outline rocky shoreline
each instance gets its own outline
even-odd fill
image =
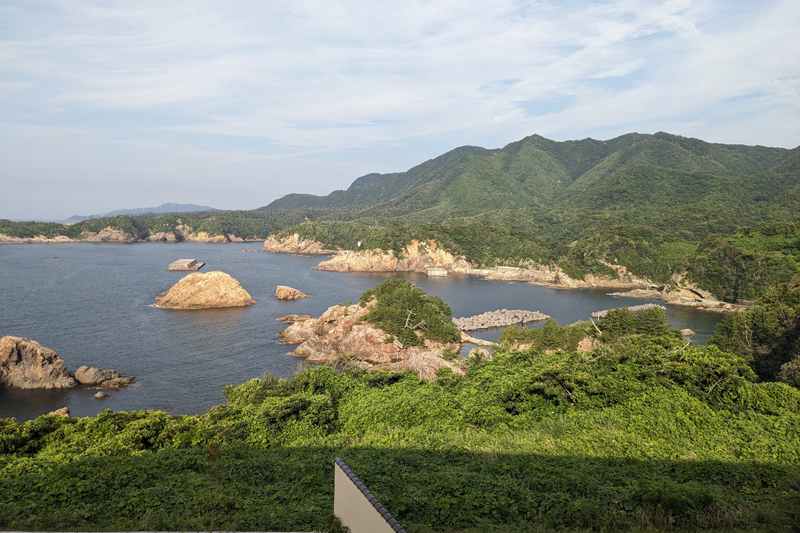
[[[397,257],[392,250],[385,252],[379,249],[358,251],[339,251],[329,260],[321,262],[312,269],[316,270],[342,272],[424,272],[428,269],[435,268],[442,269],[448,273],[466,273],[473,268],[463,257],[457,257],[444,250],[433,240],[421,242],[415,240],[404,248]]]
[[[143,237],[131,235],[116,228],[107,227],[98,232],[83,232],[78,239],[65,236],[46,237],[42,235],[31,237],[16,237],[0,234],[0,244],[25,244],[58,243],[89,242],[116,243],[159,242],[175,243],[180,242],[213,243],[248,242],[260,242],[260,239],[248,240],[228,234],[218,235],[212,235],[206,232],[200,232],[194,233],[188,226],[178,225],[174,231],[149,233]]]
[[[481,276],[490,281],[519,282],[560,289],[604,288],[628,291],[610,293],[617,296],[658,299],[670,304],[695,307],[701,310],[720,312],[739,312],[744,306],[719,301],[710,293],[701,290],[689,283],[679,274],[672,275],[673,284],[658,286],[647,279],[632,274],[625,266],[608,263],[603,263],[617,273],[616,279],[609,279],[587,274],[584,280],[573,279],[557,266],[529,266],[525,267],[503,266],[482,269],[476,268],[462,257],[456,257],[441,249],[435,241],[413,241],[396,257],[393,251],[371,250],[344,250],[332,251],[313,241],[300,239],[298,234],[281,239],[271,236],[265,243],[263,250],[275,252],[311,254],[333,254],[329,260],[322,261],[312,269],[339,272],[426,272],[426,269],[441,268],[449,274],[464,274]]]

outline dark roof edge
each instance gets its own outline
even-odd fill
[[[336,457],[335,462],[348,477],[351,482],[358,488],[365,497],[385,520],[389,526],[393,528],[396,533],[406,533],[406,531],[392,515],[360,480],[341,458]]]

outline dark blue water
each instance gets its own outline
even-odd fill
[[[237,384],[269,372],[283,377],[296,370],[301,360],[286,353],[293,347],[277,344],[277,332],[286,326],[275,318],[292,313],[318,316],[333,304],[357,300],[362,292],[392,275],[388,274],[345,274],[310,270],[325,257],[295,257],[287,254],[251,253],[242,250],[260,248],[260,243],[226,244],[164,243],[112,244],[71,243],[67,244],[0,245],[0,334],[26,337],[56,351],[72,372],[82,365],[110,368],[139,379],[131,389],[111,392],[106,400],[93,400],[94,389],[82,388],[63,391],[0,390],[0,416],[25,420],[67,405],[73,416],[91,416],[108,407],[113,410],[158,409],[174,414],[196,414],[225,401],[220,392],[226,384]],[[431,294],[439,296],[451,306],[454,316],[469,316],[496,309],[524,309],[546,313],[564,325],[588,318],[590,312],[613,307],[642,304],[648,300],[609,297],[604,289],[560,290],[519,283],[489,282],[468,275],[433,278],[414,273],[403,275]],[[149,306],[186,273],[168,272],[167,264],[182,257],[207,262],[202,271],[221,270],[235,277],[258,303],[246,308],[181,311]],[[696,330],[695,342],[706,343],[720,315],[668,305],[668,318],[674,326]],[[278,284],[295,287],[312,297],[292,302],[277,301],[273,295]],[[475,334],[489,340],[497,340],[500,329]]]

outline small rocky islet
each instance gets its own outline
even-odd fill
[[[222,271],[212,271],[205,273],[194,272],[184,277],[165,293],[156,297],[155,307],[174,309],[202,309],[249,306],[257,303],[235,278]]]

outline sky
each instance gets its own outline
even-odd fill
[[[462,145],[498,148],[535,133],[557,141],[586,138],[607,139],[631,132],[667,132],[715,142],[792,148],[800,145],[800,6],[798,0],[720,1],[629,1],[410,0],[377,2],[324,0],[263,1],[39,0],[0,0],[0,218],[50,220],[172,202],[201,204],[221,209],[254,209],[292,192],[325,195],[365,174],[403,171]]]

